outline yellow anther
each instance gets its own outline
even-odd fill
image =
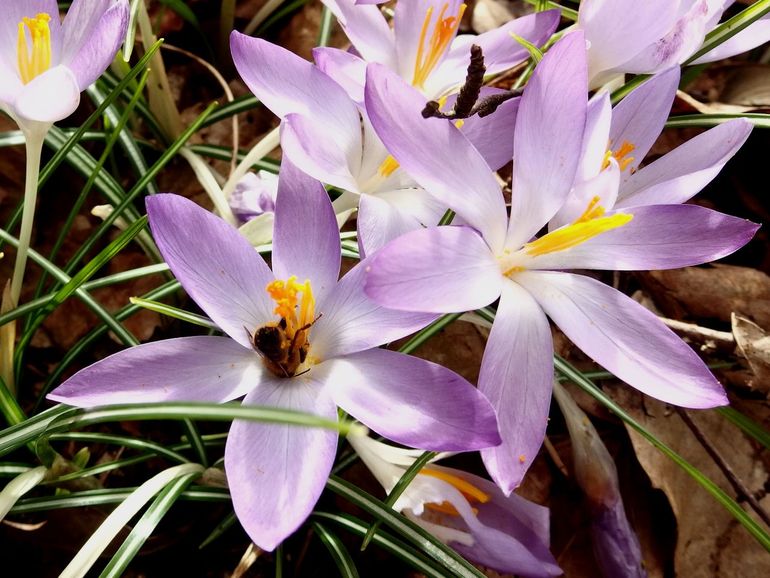
[[[609,165],[610,159],[614,157],[618,164],[621,171],[626,170],[630,164],[634,162],[635,157],[629,156],[628,155],[635,150],[635,145],[625,140],[616,151],[608,150],[605,154],[602,166],[602,170],[606,169]]]
[[[623,226],[633,219],[633,215],[620,213],[611,216],[594,218],[587,221],[577,221],[572,224],[547,234],[540,238],[525,245],[524,250],[527,254],[534,257],[565,250],[581,244],[607,231]]]
[[[51,39],[49,23],[51,16],[46,13],[39,13],[33,18],[24,17],[18,25],[17,50],[17,58],[19,75],[23,83],[27,84],[33,79],[49,69],[51,64]],[[31,41],[31,47],[27,38],[27,30]]]
[[[439,13],[429,40],[428,33],[432,20],[433,10],[432,6],[428,8],[421,30],[415,62],[412,85],[422,89],[424,83],[443,55],[454,37],[459,26],[466,8],[466,4],[461,4],[456,15],[444,17],[449,4],[444,3]]]
[[[454,124],[455,124],[456,128],[458,128],[459,129],[463,127],[465,123],[465,120],[461,119],[457,119],[459,120],[456,120]]]
[[[398,162],[392,155],[388,155],[388,156],[381,164],[378,170],[379,174],[383,177],[389,177],[400,166]]]
[[[444,95],[439,98],[437,102],[438,102],[439,108],[438,106],[438,110],[442,110],[446,104],[446,103],[448,99],[448,95]]]
[[[295,275],[284,281],[279,279],[268,284],[266,290],[276,304],[274,313],[286,321],[286,331],[290,338],[301,328],[314,322],[314,309],[315,303],[309,279],[302,283],[298,283]],[[297,297],[301,293],[301,302]],[[299,304],[299,315],[296,313]]]
[[[484,492],[469,482],[457,476],[441,470],[437,470],[429,468],[425,468],[420,471],[420,475],[424,475],[442,480],[448,483],[461,492],[466,499],[470,502],[485,503],[489,501],[489,495]]]
[[[601,199],[599,196],[594,196],[589,203],[585,211],[572,223],[574,224],[588,221],[604,216],[605,210],[599,203]]]

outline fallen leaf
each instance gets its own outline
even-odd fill
[[[770,335],[760,326],[740,314],[732,313],[732,328],[739,351],[743,354],[752,370],[756,379],[752,384],[753,388],[766,394],[770,391]]]

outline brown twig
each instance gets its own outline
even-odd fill
[[[735,473],[730,466],[716,449],[710,442],[700,428],[690,417],[684,409],[676,407],[677,412],[699,442],[715,463],[723,473],[735,491],[739,500],[744,499],[768,527],[770,527],[770,517],[766,511],[761,506],[756,498]]]

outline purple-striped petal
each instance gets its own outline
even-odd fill
[[[582,31],[576,31],[566,35],[546,53],[526,87],[519,108],[514,135],[515,154],[512,187],[511,215],[505,246],[518,248],[528,240],[554,216],[567,197],[574,181],[580,158],[586,121],[587,97],[585,42]]]
[[[45,13],[52,17],[49,23],[51,35],[51,46],[52,50],[51,61],[53,65],[58,64],[60,60],[62,36],[58,5],[55,0],[4,0],[2,7],[2,17],[0,21],[0,61],[18,74],[17,48],[19,25],[25,17],[34,17],[39,13]]]
[[[750,121],[743,119],[733,119],[696,136],[632,175],[622,186],[616,207],[630,207],[638,205],[681,203],[690,199],[713,179],[746,141],[753,127]]]
[[[374,349],[329,360],[311,370],[312,378],[325,384],[337,405],[378,433],[401,444],[433,451],[464,451],[490,447],[500,442],[494,411],[485,397],[473,386],[457,374],[439,365],[422,359],[383,349]]]
[[[633,215],[633,219],[624,225],[601,234],[572,248],[535,257],[522,266],[530,269],[566,269],[641,270],[657,270],[677,268],[711,262],[734,252],[751,240],[759,225],[746,220],[694,205],[649,205],[621,210],[617,212]]]
[[[75,374],[47,396],[51,400],[79,407],[89,407],[112,404],[145,403],[180,401],[223,402],[243,396],[259,384],[263,374],[263,365],[257,354],[227,337],[199,336],[156,341],[128,348],[99,361]]]
[[[271,551],[300,526],[311,512],[323,489],[335,457],[337,434],[327,430],[283,424],[265,424],[236,420],[230,429],[225,450],[225,469],[236,515],[249,536],[261,549]],[[336,407],[326,393],[321,391],[308,379],[294,376],[291,380],[275,378],[264,381],[244,399],[244,405],[261,405],[311,413],[333,421],[337,419]]]
[[[694,65],[712,62],[743,53],[770,41],[770,15],[766,15],[746,28],[691,63]]]
[[[311,178],[294,166],[289,159],[284,159],[280,168],[273,238],[272,267],[276,278],[285,279],[295,275],[299,282],[309,278],[317,304],[321,305],[338,280],[341,254],[339,232],[335,215],[327,192],[319,182]]]
[[[503,284],[501,299],[484,354],[479,379],[479,388],[489,399],[497,413],[503,444],[497,447],[483,450],[482,455],[487,470],[506,496],[518,486],[537,455],[545,437],[553,380],[553,348],[549,324],[541,308],[527,291],[510,280]]]
[[[506,213],[500,187],[482,156],[450,121],[435,118],[423,119],[421,114],[426,98],[387,69],[374,63],[367,67],[366,108],[373,127],[388,149],[406,172],[431,194],[457,212],[467,223],[481,231],[490,246],[500,250],[504,238]]]
[[[616,150],[626,142],[635,148],[630,154],[634,160],[626,166],[624,173],[624,182],[637,169],[662,131],[671,109],[680,79],[680,70],[678,66],[655,75],[633,91],[612,109],[612,120],[609,138],[611,150]]]
[[[367,259],[359,263],[342,278],[321,309],[317,310],[321,315],[311,331],[312,355],[322,360],[370,349],[403,337],[421,329],[436,319],[436,315],[419,312],[397,311],[383,307],[369,298],[364,291],[364,279],[371,260]]]
[[[75,75],[81,90],[87,88],[107,69],[124,40],[129,17],[129,4],[127,0],[73,0],[62,24],[62,49],[61,62],[69,67]]]
[[[503,278],[497,261],[479,235],[468,227],[451,226],[429,228],[406,234],[387,245],[369,260],[365,286],[365,293],[378,303],[395,309],[441,313],[470,311],[489,304],[499,297]]]
[[[266,292],[266,286],[275,279],[273,273],[244,237],[233,226],[181,196],[169,194],[159,194],[146,198],[146,204],[152,233],[164,258],[174,274],[190,296],[219,327],[244,347],[251,348],[250,332],[276,317],[273,313],[274,303]]]
[[[728,400],[722,387],[696,353],[658,319],[653,313],[620,292],[593,279],[573,274],[552,272],[525,272],[517,275],[516,280],[528,290],[562,331],[585,353],[616,376],[644,393],[668,403],[691,408],[709,408],[727,404]]]

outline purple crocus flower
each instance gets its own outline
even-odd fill
[[[438,450],[467,450],[499,444],[494,411],[480,392],[459,376],[437,364],[376,347],[408,334],[430,322],[432,315],[391,312],[366,299],[362,289],[365,261],[339,280],[340,246],[334,212],[323,187],[283,160],[276,203],[272,271],[234,227],[182,197],[168,194],[152,196],[146,200],[152,232],[168,265],[191,297],[228,336],[198,336],[151,342],[119,352],[77,373],[51,393],[48,398],[82,408],[105,404],[174,401],[225,402],[245,395],[244,404],[274,406],[311,413],[336,421],[338,405],[377,432],[400,443]],[[225,451],[225,467],[236,513],[251,538],[263,549],[271,550],[298,527],[308,515],[322,491],[335,456],[338,435],[328,430],[235,420],[230,430]]]
[[[505,497],[496,485],[482,478],[453,468],[443,467],[431,463],[422,469],[394,504],[394,509],[402,513],[470,560],[497,571],[535,578],[540,577],[558,576],[562,573],[548,548],[549,540],[549,510],[514,494]],[[399,480],[419,456],[422,451],[397,448],[363,436],[351,436],[347,439],[386,492],[390,493]]]
[[[579,217],[594,197],[605,210],[647,205],[683,203],[690,199],[712,180],[745,142],[754,126],[746,119],[733,119],[702,133],[644,167],[639,166],[663,129],[675,97],[680,77],[679,66],[655,75],[633,91],[612,109],[608,93],[602,91],[589,102],[583,148],[572,193],[548,225],[552,229],[568,224]]]
[[[516,35],[539,47],[554,33],[559,21],[559,10],[553,10],[537,13],[513,20],[503,26],[480,35],[457,35],[466,5],[460,0],[403,0],[396,3],[392,30],[379,8],[348,0],[323,0],[339,21],[358,55],[337,49],[325,47],[314,49],[314,57],[320,68],[348,88],[355,100],[363,100],[366,63],[378,62],[397,72],[402,78],[420,90],[430,99],[439,98],[457,90],[464,80],[470,57],[469,49],[472,43],[481,47],[485,58],[486,74],[496,74],[517,65],[529,57],[528,51],[511,36]]]
[[[249,172],[237,183],[229,200],[229,205],[239,222],[245,223],[263,215],[274,213],[278,184],[278,176],[267,171],[260,171],[259,174]]]
[[[231,36],[231,48],[235,64],[244,81],[261,102],[282,119],[281,134],[283,152],[293,163],[318,180],[346,191],[334,204],[336,213],[358,207],[359,243],[364,254],[371,253],[388,241],[405,232],[437,223],[447,208],[424,191],[398,165],[372,129],[365,110],[354,101],[340,84],[311,63],[280,47],[260,39],[233,32]],[[510,101],[501,106],[495,114],[483,119],[467,119],[461,129],[482,153],[492,168],[497,169],[510,160],[512,143],[501,144],[493,138],[497,130],[512,130],[519,101]]]
[[[111,62],[124,38],[129,9],[128,0],[74,0],[64,20],[60,22],[58,6],[56,0],[4,0],[0,33],[0,108],[21,124],[31,122],[52,123],[70,115],[78,106],[81,92],[96,80]]]
[[[735,0],[648,0],[641,2],[634,0],[585,0],[579,4],[578,27],[584,31],[589,45],[589,79],[591,87],[598,87],[622,73],[656,73],[684,62],[702,46],[706,34],[716,27],[724,12]],[[696,60],[694,64],[711,62],[747,51],[770,40],[770,16],[766,16],[746,28],[725,42]]]
[[[546,429],[553,375],[551,331],[546,315],[584,352],[621,379],[645,393],[672,404],[700,408],[728,403],[722,388],[699,357],[653,314],[617,290],[591,278],[562,271],[573,269],[641,270],[674,268],[711,261],[737,250],[753,236],[757,225],[694,205],[656,205],[607,212],[598,204],[589,204],[575,221],[534,240],[534,236],[560,209],[572,188],[582,148],[586,114],[586,57],[582,31],[568,34],[545,55],[524,91],[514,135],[516,145],[510,219],[497,181],[472,145],[451,124],[419,119],[422,97],[391,72],[379,65],[369,65],[366,99],[373,125],[396,158],[421,183],[460,215],[469,226],[435,227],[407,234],[385,246],[370,262],[365,292],[384,306],[414,311],[459,312],[480,308],[500,299],[482,363],[478,385],[497,410],[504,445],[481,452],[488,470],[506,494],[518,484],[537,453]]]

